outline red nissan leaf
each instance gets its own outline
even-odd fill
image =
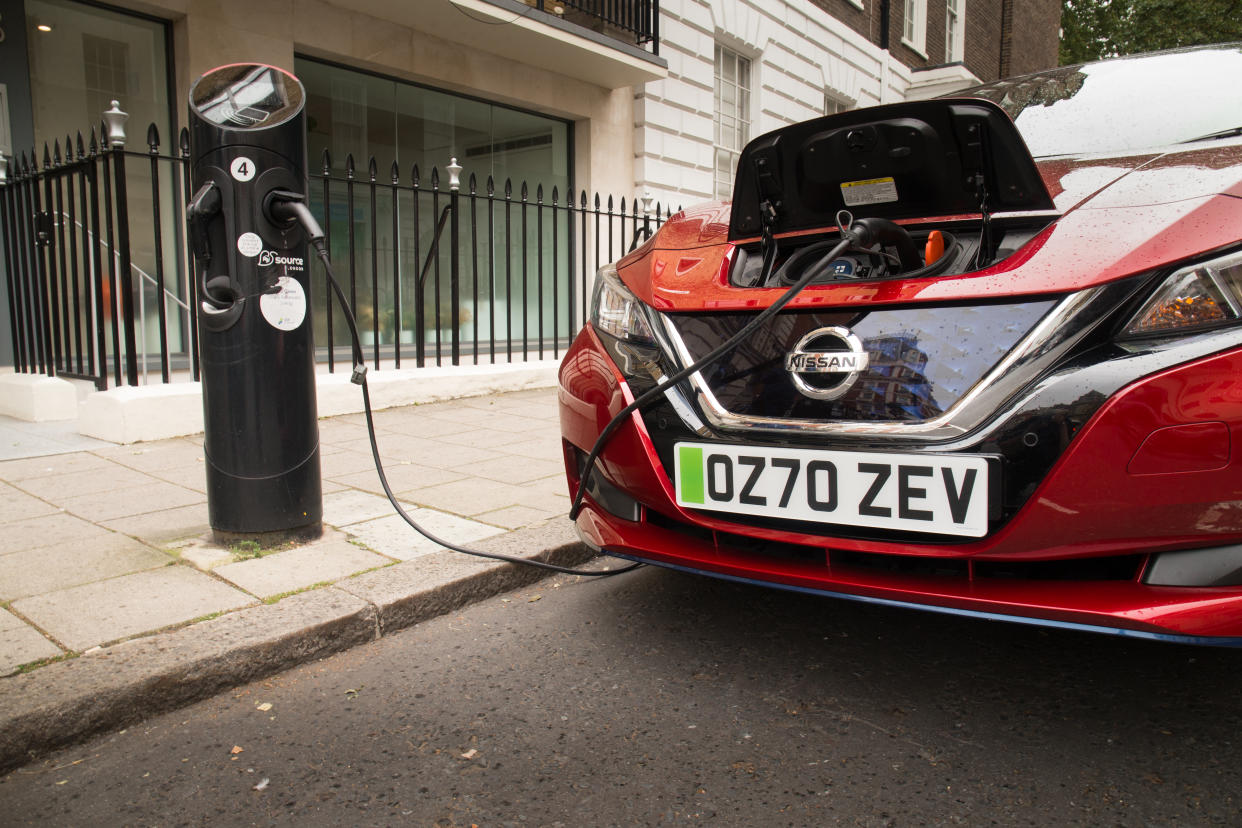
[[[587,543],[609,555],[744,582],[882,604],[1192,643],[1242,646],[1242,46],[1230,44],[1110,60],[994,82],[946,98],[861,109],[784,127],[751,141],[740,157],[732,202],[685,209],[597,278],[590,317],[560,366],[559,395],[565,462],[578,530]]]

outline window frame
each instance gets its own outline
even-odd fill
[[[713,184],[712,191],[714,199],[727,200],[731,198],[736,175],[736,165],[742,149],[749,142],[752,120],[754,65],[753,58],[726,44],[716,41],[713,56]],[[733,108],[731,114],[724,111],[723,83],[727,82],[722,76],[722,58],[726,56],[732,59],[734,72]],[[722,144],[722,138],[725,128],[722,120],[728,116],[735,122],[729,131],[736,135],[736,146]],[[728,158],[727,175],[722,175],[721,162],[723,153]]]
[[[966,0],[946,0],[945,43],[945,63],[956,63],[964,61],[965,33],[965,12]]]
[[[905,0],[903,7],[903,22],[901,42],[924,59],[928,58],[926,50],[927,15],[927,0]]]

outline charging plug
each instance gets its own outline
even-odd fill
[[[278,226],[290,226],[296,223],[301,225],[312,243],[326,236],[306,204],[305,195],[283,190],[273,190],[265,197],[263,206],[264,212],[270,221]]]

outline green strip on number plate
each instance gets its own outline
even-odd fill
[[[704,503],[703,448],[683,445],[679,447],[679,483],[682,502]]]

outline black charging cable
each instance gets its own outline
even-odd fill
[[[617,569],[589,571],[493,552],[487,552],[459,545],[440,538],[417,523],[400,504],[387,479],[378,445],[366,375],[366,368],[356,320],[341,288],[334,275],[324,240],[324,234],[305,203],[302,195],[282,192],[268,198],[267,207],[272,216],[279,221],[291,224],[295,221],[301,224],[324,266],[328,283],[340,302],[351,337],[354,360],[352,382],[361,386],[368,433],[374,464],[383,489],[393,508],[410,527],[432,542],[449,550],[463,554],[529,566],[564,574],[594,577],[607,577],[627,573],[644,565],[639,562]]]

